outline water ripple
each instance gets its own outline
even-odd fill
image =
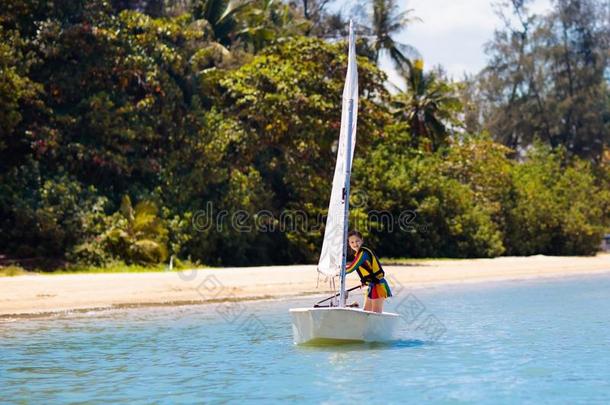
[[[293,345],[288,308],[310,304],[311,299],[250,303],[244,316],[256,315],[265,327],[257,332],[243,326],[242,319],[227,322],[213,305],[166,308],[144,308],[73,314],[48,319],[0,323],[0,402],[65,403],[122,403],[263,402],[291,401],[323,403],[361,402],[371,394],[371,381],[383,388],[383,402],[490,402],[513,403],[564,402],[610,402],[610,343],[607,326],[610,322],[610,277],[592,277],[549,282],[511,283],[438,288],[416,291],[417,296],[448,330],[442,339],[436,341],[407,323],[401,324],[401,339],[385,344],[356,344],[310,347]],[[389,304],[390,311],[402,297],[395,297]]]

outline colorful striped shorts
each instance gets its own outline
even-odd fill
[[[378,283],[370,283],[368,287],[368,291],[367,296],[370,299],[388,298],[392,296],[391,291],[389,285],[385,279],[386,278],[382,278]]]

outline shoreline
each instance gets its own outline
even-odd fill
[[[288,266],[225,268],[212,268],[156,273],[106,273],[47,275],[28,275],[0,278],[0,322],[48,317],[80,312],[147,307],[197,305],[236,301],[257,301],[271,299],[287,299],[311,295],[331,295],[328,285],[321,276],[317,285],[316,265],[294,265]],[[389,282],[395,294],[404,288],[424,288],[429,286],[559,278],[603,274],[610,274],[610,254],[603,253],[592,257],[561,257],[551,256],[505,257],[485,259],[428,260],[405,264],[384,266]],[[348,278],[348,287],[358,285],[356,277],[351,274]]]

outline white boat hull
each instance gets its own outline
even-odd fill
[[[329,308],[300,308],[290,309],[292,320],[294,344],[333,342],[383,342],[395,339],[395,335],[400,315],[392,313],[376,313],[354,308],[342,308],[333,307]]]

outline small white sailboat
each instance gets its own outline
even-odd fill
[[[355,341],[376,342],[392,340],[399,320],[399,315],[385,312],[377,313],[346,307],[346,261],[350,176],[356,136],[358,101],[358,83],[354,34],[352,22],[350,20],[348,66],[343,96],[341,128],[331,195],[321,255],[318,266],[318,272],[332,279],[338,275],[340,279],[340,288],[337,301],[334,296],[329,307],[290,308],[294,340],[295,344],[323,342],[351,342]]]

